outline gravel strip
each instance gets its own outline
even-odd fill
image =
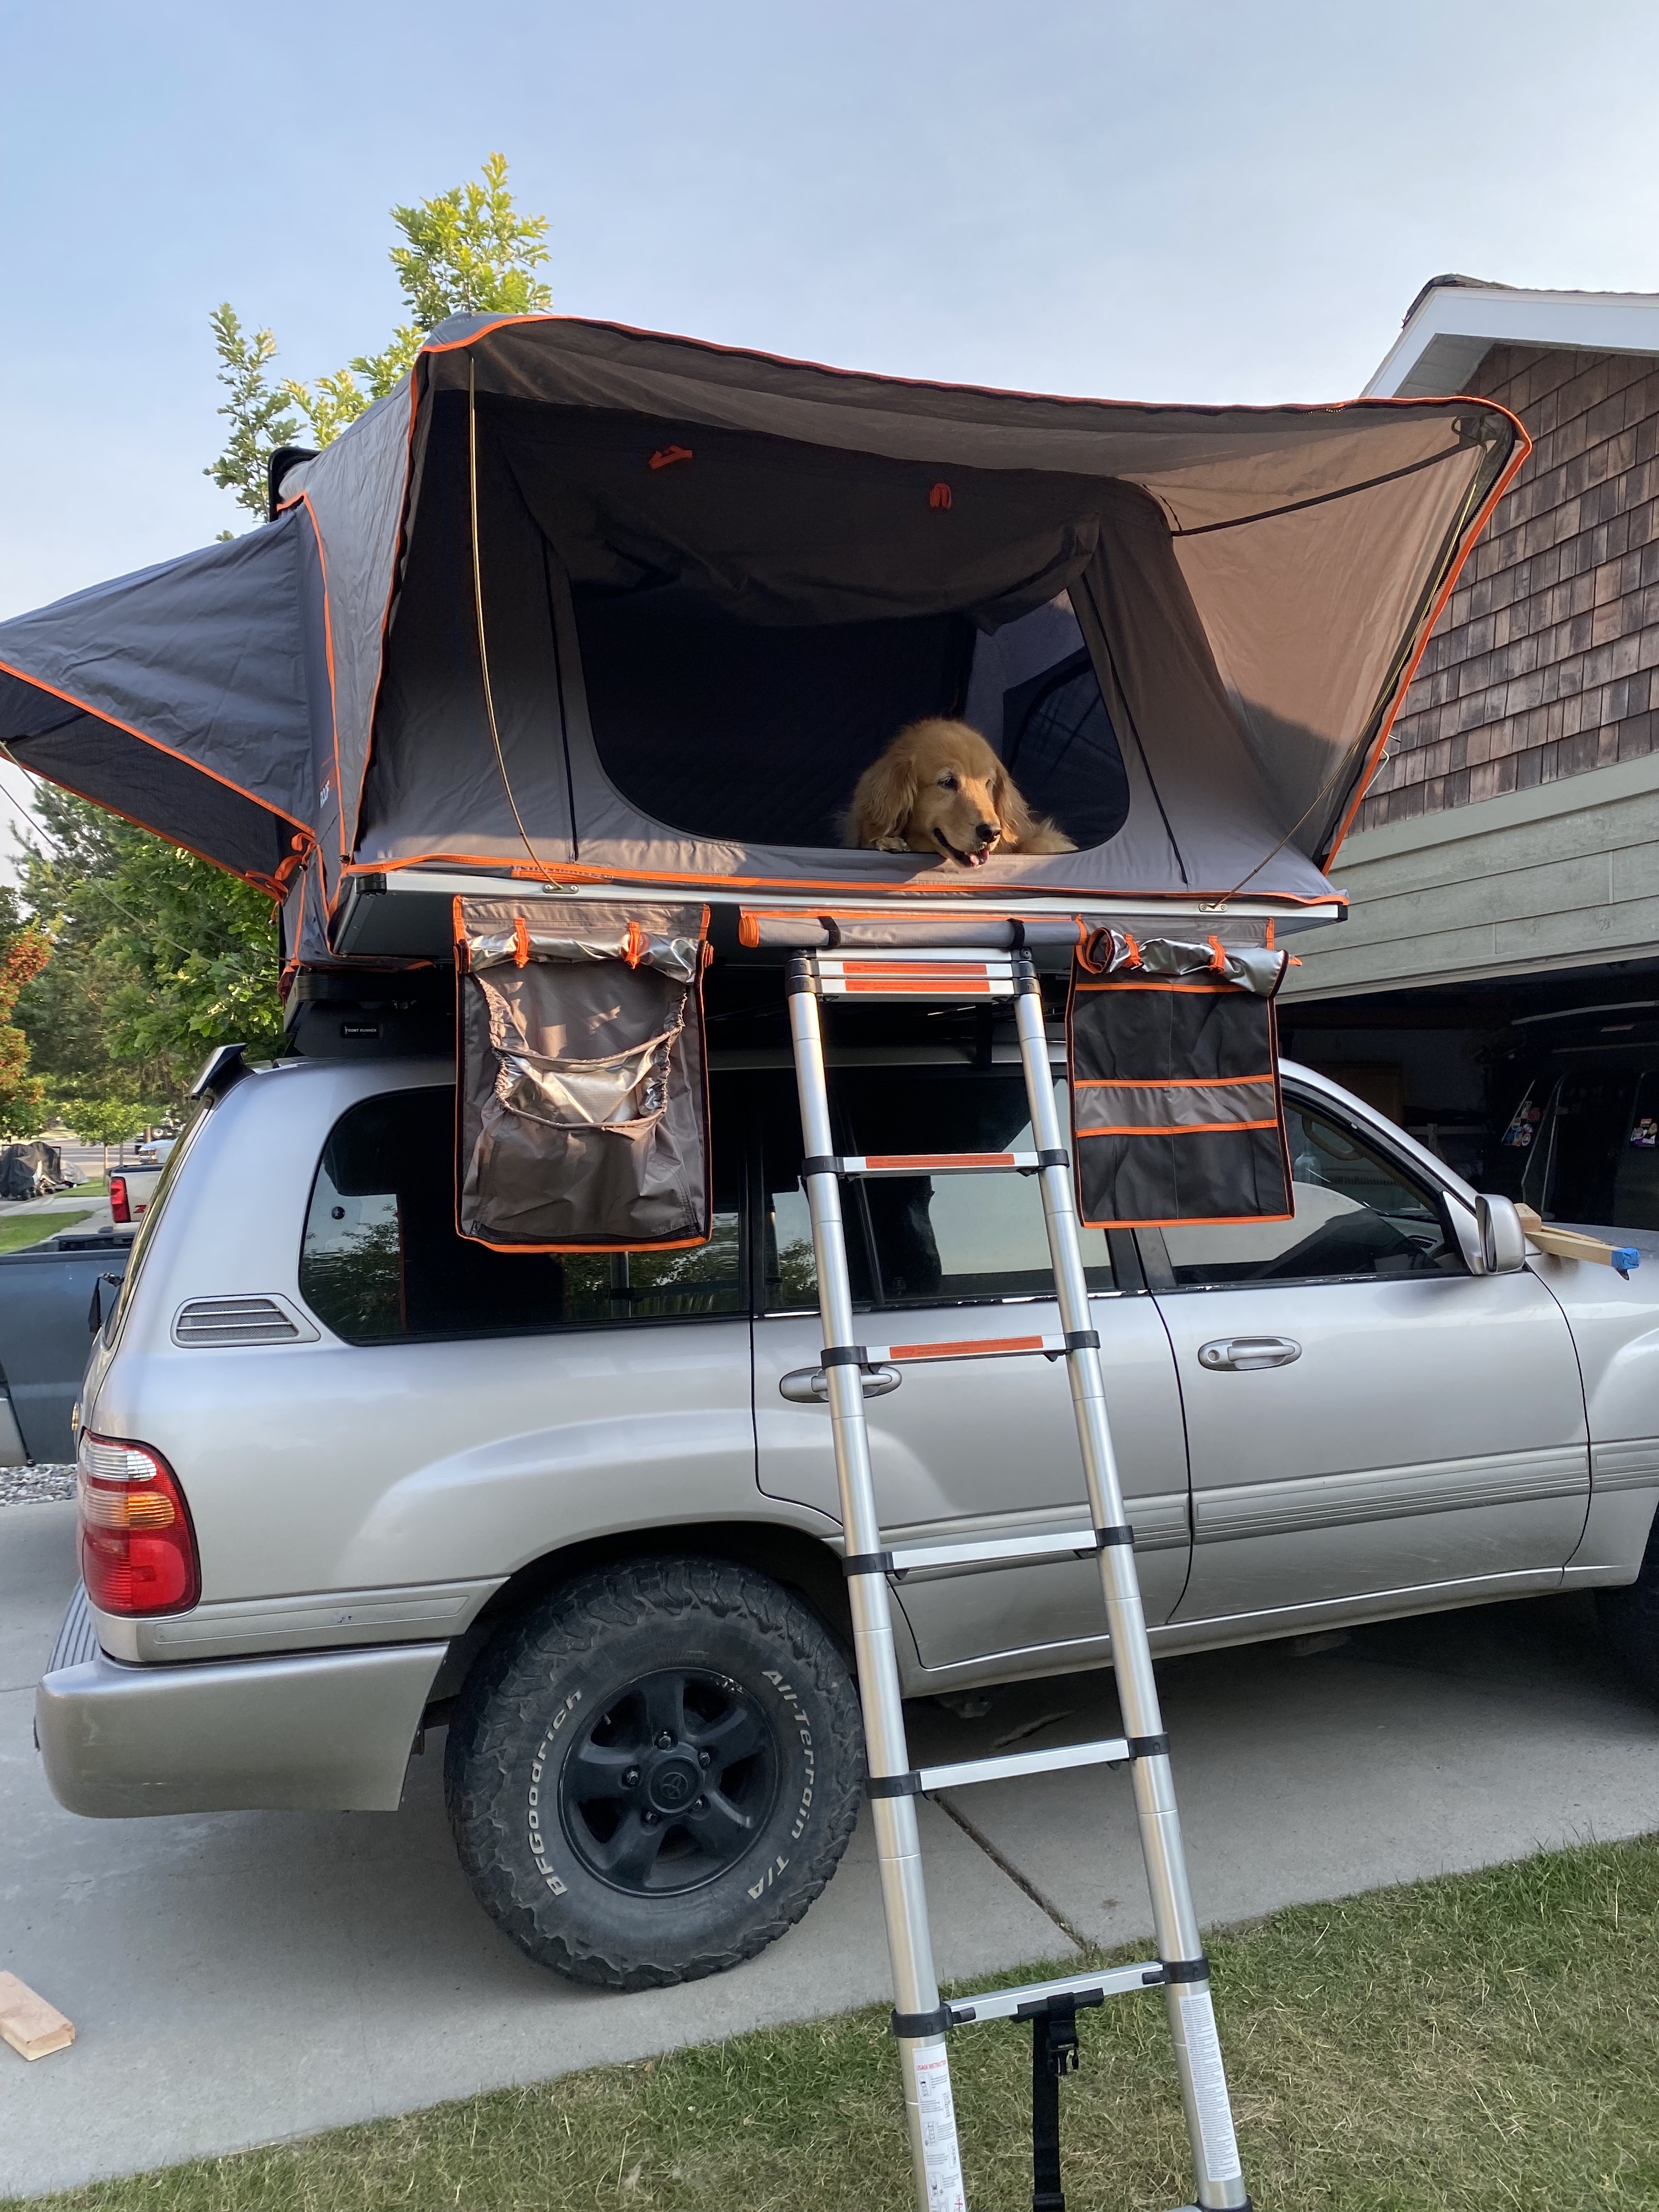
[[[41,1464],[0,1469],[0,1508],[13,1504],[72,1499],[76,1488],[76,1466]]]

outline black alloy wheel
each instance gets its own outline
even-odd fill
[[[734,1681],[700,1670],[658,1670],[629,1685],[570,1746],[560,1771],[559,1809],[565,1835],[580,1858],[600,1880],[625,1893],[660,1896],[682,1893],[717,1879],[751,1850],[776,1802],[779,1746],[769,1720]]]

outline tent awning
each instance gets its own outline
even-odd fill
[[[0,740],[21,764],[258,884],[274,890],[312,843],[313,708],[328,714],[329,687],[312,638],[326,629],[319,569],[309,530],[299,516],[91,589],[0,626]]]

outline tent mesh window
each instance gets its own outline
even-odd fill
[[[991,634],[963,615],[933,615],[860,623],[778,627],[750,622],[672,586],[619,595],[587,589],[575,594],[575,612],[589,717],[599,758],[610,781],[640,811],[689,835],[785,846],[830,848],[842,845],[845,814],[857,779],[907,723],[929,716],[962,717],[987,737],[1036,812],[1056,820],[1079,848],[1104,843],[1121,828],[1129,807],[1128,786],[1115,733],[1076,618],[1064,598]]]
[[[759,626],[672,588],[616,597],[586,592],[576,598],[576,617],[590,720],[599,757],[611,782],[643,813],[688,834],[757,842],[830,848],[842,842],[842,819],[858,776],[907,721],[961,713],[975,633],[969,623],[952,615],[804,627]]]

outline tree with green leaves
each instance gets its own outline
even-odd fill
[[[22,900],[53,956],[22,988],[17,1007],[33,1069],[72,1127],[84,1106],[128,1105],[144,1125],[177,1101],[215,1044],[241,1038],[255,1051],[274,1051],[282,1034],[275,915],[269,897],[253,887],[76,797],[42,785],[34,797],[40,834],[21,842]]]
[[[267,327],[247,333],[228,302],[222,304],[210,318],[220,363],[219,378],[228,395],[218,410],[229,424],[224,452],[204,471],[222,489],[229,490],[239,504],[263,520],[267,514],[266,467],[271,452],[295,441],[300,428],[285,387],[272,388],[265,373],[276,351],[275,337]]]
[[[21,995],[48,964],[51,947],[44,931],[22,917],[15,890],[0,884],[0,1135],[9,1139],[36,1135],[47,1119],[46,1085],[30,1066],[29,1043],[23,1030],[12,1020]]]
[[[267,373],[277,349],[270,329],[246,332],[229,303],[222,304],[210,319],[227,400],[219,410],[230,424],[223,452],[204,472],[251,512],[264,515],[270,454],[298,437],[302,416],[312,444],[322,448],[406,374],[424,337],[448,316],[464,313],[526,313],[550,307],[553,296],[534,271],[549,258],[547,217],[521,215],[508,187],[506,156],[493,152],[483,163],[480,179],[465,182],[421,203],[390,210],[403,240],[389,250],[408,315],[380,352],[357,356],[341,369],[307,383],[289,379],[274,385]]]
[[[143,1104],[120,1099],[82,1097],[74,1100],[67,1120],[75,1134],[82,1143],[100,1145],[102,1150],[102,1171],[106,1179],[109,1170],[109,1152],[112,1144],[118,1147],[118,1154],[124,1154],[125,1144],[147,1127],[153,1117]]]

